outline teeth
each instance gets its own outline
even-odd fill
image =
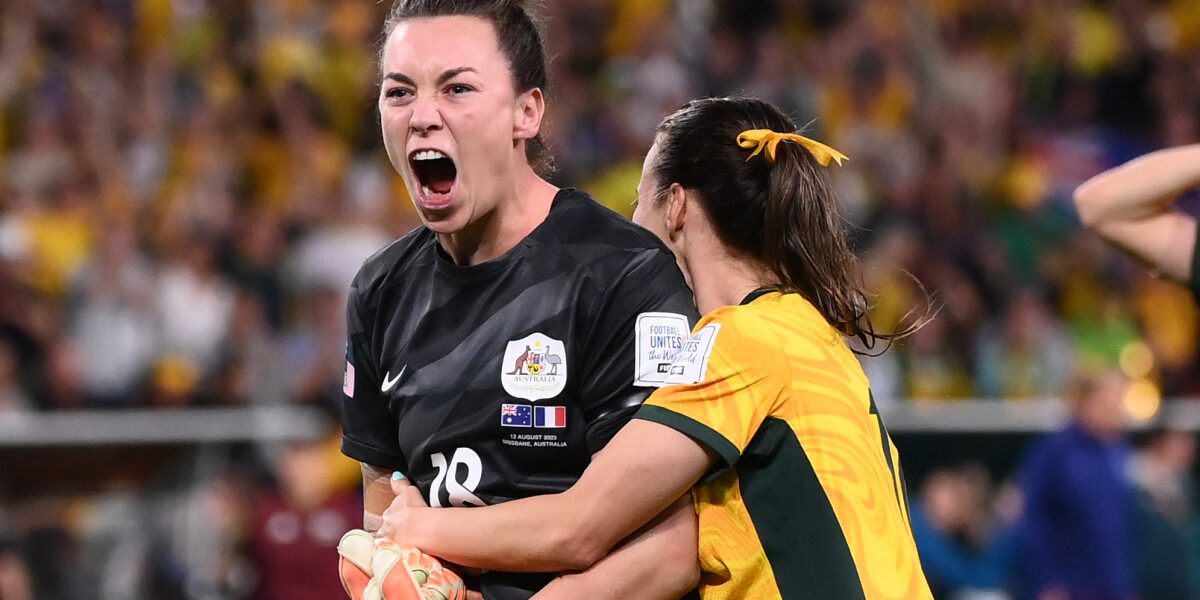
[[[429,160],[433,160],[447,158],[445,155],[438,151],[434,150],[426,150],[416,153],[413,157],[413,161]]]
[[[427,186],[422,186],[421,191],[422,189],[422,194],[427,197],[433,194],[432,189]]]

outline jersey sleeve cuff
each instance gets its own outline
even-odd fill
[[[341,442],[341,450],[344,455],[368,465],[379,468],[395,471],[405,471],[407,467],[404,460],[401,456],[383,451],[379,449],[343,436]]]
[[[589,425],[586,438],[589,454],[593,455],[602,450],[621,428],[633,418],[641,404],[621,409]]]
[[[692,418],[657,405],[643,405],[634,417],[657,423],[681,432],[697,441],[718,455],[719,461],[705,476],[700,482],[706,482],[721,474],[736,463],[740,456],[740,452],[736,446],[726,438],[710,427]]]

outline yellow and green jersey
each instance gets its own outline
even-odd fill
[[[932,599],[912,536],[899,457],[876,410],[865,374],[840,334],[800,295],[769,292],[752,294],[742,305],[719,309],[703,318],[671,367],[669,385],[653,393],[636,416],[679,430],[711,449],[720,458],[710,473],[691,491],[699,518],[699,554],[703,573],[700,592],[704,599]]]

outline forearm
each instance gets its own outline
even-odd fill
[[[382,515],[394,498],[390,485],[390,473],[382,469],[362,463],[364,507],[363,524],[363,529],[372,533],[378,530],[382,522]]]
[[[534,597],[538,600],[571,599],[577,598],[606,599],[640,598],[650,600],[675,600],[695,588],[699,581],[700,571],[697,553],[697,519],[688,494],[605,557],[585,571],[563,575],[555,580]]]
[[[1107,240],[1156,270],[1177,281],[1187,281],[1191,273],[1196,236],[1196,219],[1180,211],[1172,210],[1170,205],[1181,193],[1200,183],[1200,145],[1193,145],[1154,153],[1094,177],[1076,190],[1075,201],[1081,219],[1087,226]]]
[[[1200,144],[1157,151],[1093,177],[1078,188],[1075,199],[1082,220],[1091,227],[1101,228],[1108,223],[1140,220],[1161,214],[1173,200],[1187,190],[1200,184]]]
[[[617,543],[650,522],[684,495],[715,460],[702,446],[684,434],[658,424],[636,420],[621,430],[602,452],[598,454],[575,485],[562,493],[522,499],[478,508],[405,508],[385,515],[381,534],[464,566],[516,572],[554,572],[586,569],[608,553]]]
[[[553,572],[586,568],[589,556],[580,556],[578,540],[582,535],[579,522],[586,512],[571,504],[565,493],[534,497],[480,508],[430,508],[413,510],[404,538],[398,541],[416,546],[425,552],[467,567],[516,572]]]
[[[415,505],[386,513],[380,534],[458,564],[475,568],[522,572],[576,571],[589,568],[619,542],[664,512],[689,490],[714,461],[708,450],[684,434],[662,425],[634,419],[594,459],[577,482],[568,491],[471,509],[430,509]]]

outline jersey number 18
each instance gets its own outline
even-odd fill
[[[481,481],[483,468],[481,459],[475,451],[465,446],[455,450],[448,464],[445,454],[440,452],[431,456],[432,465],[437,471],[430,493],[429,503],[431,507],[443,507],[442,498],[443,483],[451,506],[461,507],[482,506],[486,504],[473,493]],[[457,477],[461,467],[466,469],[465,478],[461,480]]]

